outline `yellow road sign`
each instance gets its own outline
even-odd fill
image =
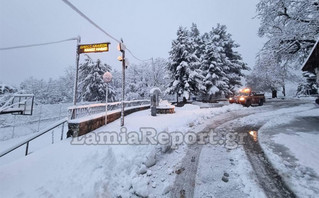
[[[109,44],[111,43],[97,43],[95,44],[88,44],[78,45],[78,52],[79,54],[84,53],[94,53],[105,52],[109,51]]]

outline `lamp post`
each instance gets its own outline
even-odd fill
[[[103,80],[106,84],[106,100],[105,115],[105,125],[107,125],[107,108],[108,104],[107,106],[108,100],[108,85],[112,80],[112,74],[109,72],[105,72],[103,76]]]

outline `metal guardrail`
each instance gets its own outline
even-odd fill
[[[85,105],[69,107],[68,110],[68,118],[71,119],[75,119],[100,113],[105,112],[106,104],[104,103],[99,103],[101,104],[97,104]],[[136,100],[132,101],[124,101],[124,108],[128,107],[137,106],[143,105],[150,104],[150,100]],[[108,111],[116,110],[121,108],[121,102],[114,102],[112,103],[108,103],[107,106]],[[74,115],[74,117],[71,116]]]
[[[29,143],[33,140],[60,126],[61,124],[62,126],[61,137],[61,141],[63,138],[64,128],[64,124],[66,123],[68,119],[66,118],[64,118],[49,126],[42,130],[37,134],[32,137],[31,137],[26,140],[25,140],[17,145],[10,148],[0,153],[0,157],[2,157],[15,150],[20,147],[24,145],[26,145],[26,148],[25,155],[29,155],[28,154]]]

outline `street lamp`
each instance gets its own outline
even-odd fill
[[[106,101],[105,116],[105,125],[107,125],[107,109],[108,93],[108,85],[112,80],[112,74],[109,72],[105,72],[103,76],[103,80],[106,84]]]

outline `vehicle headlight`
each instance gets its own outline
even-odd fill
[[[229,98],[229,100],[233,100],[233,98]]]
[[[241,98],[238,100],[243,101],[246,99],[244,97],[239,97]]]

